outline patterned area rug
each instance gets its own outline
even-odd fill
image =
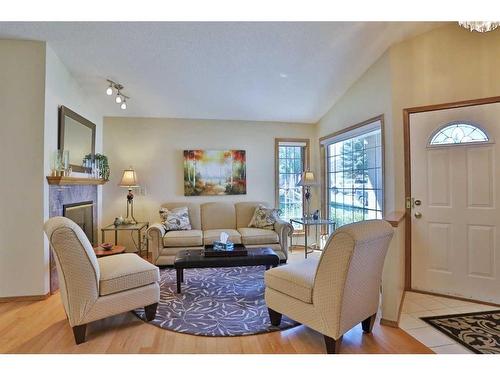
[[[451,338],[475,353],[484,354],[500,354],[500,310],[491,311],[431,317],[422,317],[423,320]]]
[[[271,326],[264,298],[264,276],[265,266],[256,267],[244,267],[201,269],[184,269],[184,281],[181,294],[176,294],[176,273],[174,269],[160,269],[160,298],[156,318],[149,323],[165,329],[183,333],[204,336],[238,336],[258,334],[287,329],[299,324],[283,316],[280,327]],[[144,320],[144,309],[139,309],[135,313]]]

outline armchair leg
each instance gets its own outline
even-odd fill
[[[365,333],[371,333],[376,319],[376,314],[373,314],[373,315],[362,321],[362,328]]]
[[[155,319],[158,303],[154,303],[154,304],[149,305],[144,308],[145,310],[145,316],[147,321],[151,321],[151,320]]]
[[[275,311],[269,308],[268,307],[268,311],[271,323],[274,326],[279,326],[281,322],[282,316],[282,314]]]
[[[86,330],[86,324],[81,325],[72,327],[73,332],[76,344],[78,345],[85,342]]]
[[[336,340],[328,336],[324,335],[324,340],[327,354],[337,354],[339,353],[342,336],[338,339]]]

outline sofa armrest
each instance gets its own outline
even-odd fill
[[[147,231],[146,234],[152,243],[151,247],[152,257],[152,263],[156,265],[156,261],[159,256],[160,252],[163,247],[163,238],[166,233],[166,231],[163,225],[159,223],[155,223],[150,226]]]
[[[277,220],[275,223],[274,227],[279,237],[280,245],[284,254],[285,254],[287,260],[288,257],[289,239],[293,233],[294,229],[292,225],[288,222],[283,220]]]

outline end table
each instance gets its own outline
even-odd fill
[[[146,256],[148,255],[149,243],[147,236],[145,241],[142,241],[142,231],[146,231],[149,226],[149,222],[139,222],[135,224],[123,224],[116,226],[113,223],[101,229],[102,236],[102,242],[105,243],[105,233],[109,231],[114,232],[114,241],[115,245],[118,245],[118,231],[127,231],[132,232],[132,239],[140,257],[144,249],[146,252]],[[133,238],[133,232],[137,232],[137,239],[138,241],[137,244]]]

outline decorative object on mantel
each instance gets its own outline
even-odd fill
[[[318,183],[312,171],[304,171],[302,174],[300,181],[298,182],[296,186],[302,186],[304,189],[304,196],[306,200],[306,207],[304,215],[305,219],[310,217],[310,200],[312,195],[311,192],[311,186],[315,186],[319,184]]]
[[[91,154],[86,155],[83,160],[83,164],[86,169],[90,171],[90,175],[94,178],[100,178],[108,181],[110,173],[110,167],[109,169],[108,159],[105,155],[97,153],[93,158]]]
[[[246,154],[245,150],[184,150],[184,196],[214,195],[237,195],[246,194]]]
[[[125,187],[128,189],[127,200],[127,215],[123,222],[125,224],[136,224],[137,222],[133,214],[133,200],[134,196],[132,192],[133,188],[139,187],[135,170],[131,167],[128,169],[124,170],[123,175],[121,181],[119,185],[121,187]]]
[[[124,86],[109,79],[106,80],[109,84],[108,88],[106,90],[106,94],[109,96],[113,95],[113,94],[116,89],[116,93],[115,102],[118,104],[120,104],[120,108],[124,110],[128,107],[127,106],[126,101],[131,98],[127,96],[122,93]]]
[[[473,31],[482,33],[487,32],[493,31],[494,30],[498,27],[500,26],[500,22],[494,21],[460,21],[458,22],[460,26],[465,28],[472,32],[474,32]]]
[[[69,164],[69,150],[55,150],[52,159],[51,176],[69,176],[72,170]]]

